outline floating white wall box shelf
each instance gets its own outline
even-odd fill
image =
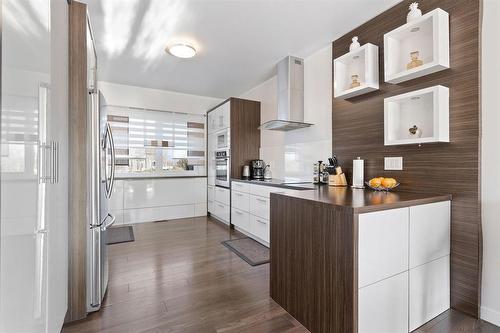
[[[449,14],[441,9],[437,8],[418,19],[410,22],[384,35],[384,73],[386,82],[395,84],[420,77],[449,68]],[[411,69],[407,69],[407,65],[411,60],[410,52],[418,51],[419,55],[419,59],[423,61],[422,65]]]
[[[387,98],[384,101],[384,140],[386,146],[393,145],[416,144],[436,142],[449,142],[449,88],[439,85]],[[409,129],[416,125],[422,131],[420,137],[412,136]]]
[[[378,46],[368,43],[359,48],[339,57],[334,60],[334,97],[344,99],[364,94],[379,89],[378,52]],[[357,87],[351,88],[352,79],[352,75],[358,75],[358,80],[361,84]]]

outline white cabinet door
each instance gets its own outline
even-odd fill
[[[237,192],[244,193],[249,193],[249,190],[250,184],[246,183],[233,181],[232,183],[231,181],[231,186],[232,190],[239,191]]]
[[[249,208],[250,204],[249,205],[250,200],[250,196],[248,193],[244,193],[233,190],[231,190],[231,203],[232,207],[236,208],[243,211],[249,212]]]
[[[215,190],[215,201],[221,203],[225,205],[230,205],[230,190],[225,188],[217,187],[216,185]]]
[[[271,199],[252,195],[250,197],[250,213],[261,218],[268,220],[270,219],[270,200]]]
[[[410,269],[450,254],[450,201],[434,203],[410,207]]]
[[[221,220],[227,224],[229,223],[230,219],[230,206],[222,204],[222,203],[215,201],[214,202],[214,211],[213,215],[214,215]]]
[[[247,212],[234,208],[232,208],[231,215],[231,223],[236,226],[244,230],[245,231],[250,232],[250,214]]]
[[[359,214],[358,264],[359,275],[358,286],[362,287],[408,270],[408,233],[409,223],[408,218],[409,212],[408,208],[401,208],[377,212],[363,214]]]
[[[208,113],[207,119],[208,125],[208,134],[211,134],[217,131],[217,123],[218,113],[218,109],[216,109]]]
[[[360,289],[358,295],[358,333],[408,333],[408,271],[397,275]]]
[[[208,202],[214,201],[215,197],[215,187],[210,185],[208,185],[207,188],[207,198]]]
[[[216,162],[215,158],[216,142],[216,135],[212,133],[207,136],[207,181],[208,185],[215,185],[216,171]]]
[[[222,129],[230,127],[230,102],[228,102],[224,104],[220,107],[219,121],[218,124],[219,125],[219,129]]]
[[[269,243],[270,239],[270,221],[266,219],[257,216],[251,215],[250,216],[250,231],[251,233],[267,243]]]
[[[450,308],[450,256],[446,256],[410,270],[409,281],[409,326],[411,332],[440,314]]]

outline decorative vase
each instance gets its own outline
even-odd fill
[[[418,3],[416,1],[409,6],[409,12],[407,15],[407,22],[410,22],[422,16],[422,12],[421,11],[418,7]]]
[[[414,51],[410,53],[411,61],[411,62],[407,64],[407,69],[412,69],[423,65],[423,61],[419,59],[419,53],[418,51]]]
[[[410,138],[420,138],[422,135],[422,130],[415,125],[413,127],[409,128],[409,134]]]
[[[352,43],[350,44],[349,51],[352,51],[360,47],[361,46],[359,42],[358,41],[358,37],[356,36],[352,38]]]
[[[359,76],[356,74],[355,74],[351,76],[352,82],[350,86],[350,88],[360,87],[358,86],[360,86],[360,82],[358,80]]]

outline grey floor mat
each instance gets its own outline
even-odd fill
[[[269,249],[263,245],[254,240],[250,238],[246,237],[246,238],[235,239],[231,240],[223,241],[222,244],[232,251],[249,264],[253,266],[269,263],[270,259]]]
[[[113,227],[108,229],[107,232],[107,243],[108,245],[113,244],[115,244],[127,242],[131,242],[135,240],[134,234],[132,226],[122,226],[120,227]]]

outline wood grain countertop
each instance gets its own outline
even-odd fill
[[[286,193],[271,193],[271,197],[277,195],[286,196],[311,201],[323,203],[345,208],[351,208],[355,214],[398,208],[426,204],[435,202],[451,200],[452,196],[449,194],[440,194],[420,192],[405,192],[401,191],[387,192],[380,192],[369,189],[353,189],[349,187],[340,187],[322,186],[312,190],[305,190]]]

